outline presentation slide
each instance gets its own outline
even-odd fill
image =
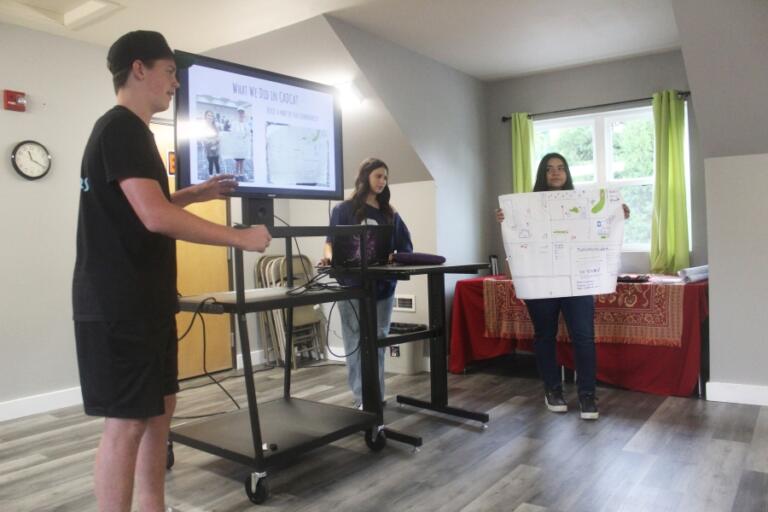
[[[194,64],[188,71],[188,86],[187,95],[189,111],[180,135],[189,139],[190,184],[202,183],[215,173],[235,174],[239,188],[310,190],[336,192],[334,128],[334,99],[333,94]]]

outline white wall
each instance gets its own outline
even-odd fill
[[[483,214],[486,207],[486,156],[485,121],[482,83],[449,67],[331,17],[329,22],[420,158],[436,182],[437,198],[437,251],[448,258],[449,262],[466,263],[486,260],[485,238],[491,226]],[[447,289],[451,290],[454,277],[449,275],[446,279]]]
[[[663,53],[532,75],[489,83],[486,88],[489,147],[490,190],[494,190],[493,204],[498,195],[512,192],[510,124],[501,122],[501,117],[514,112],[540,113],[650,97],[655,92],[666,89],[688,90],[688,86],[682,54],[678,51]],[[704,184],[704,167],[699,150],[698,135],[693,109],[689,107],[689,130],[691,142],[691,169],[692,265],[702,265],[707,263],[706,206]],[[624,253],[622,260],[622,270],[630,272],[648,272],[650,264],[647,253]],[[504,254],[500,231],[496,228],[489,238],[489,250]]]
[[[431,176],[377,94],[324,17],[316,17],[306,21],[260,36],[206,52],[209,56],[275,72],[331,85],[352,81],[358,86],[364,98],[362,105],[344,111],[342,121],[344,180],[346,188],[353,185],[359,163],[367,157],[376,156],[387,162],[392,171],[390,178],[392,183],[399,183],[430,180]]]
[[[79,386],[76,364],[71,302],[71,282],[74,265],[80,166],[83,148],[95,120],[115,103],[110,75],[106,68],[106,49],[0,23],[0,67],[3,71],[0,88],[25,91],[29,99],[28,112],[22,113],[0,110],[0,188],[3,192],[0,209],[3,249],[0,256],[0,352],[0,410],[5,401],[51,391]],[[50,150],[53,160],[51,173],[37,183],[24,180],[13,171],[8,156],[16,143],[25,139],[37,139]],[[67,405],[67,400],[79,399],[79,391],[58,396],[56,404]]]
[[[672,0],[700,130],[702,151],[705,155],[710,277],[710,382],[707,387],[707,399],[768,405],[768,373],[764,368],[768,355],[764,325],[768,274],[764,256],[768,251],[768,237],[762,223],[767,213],[765,194],[768,182],[768,140],[764,126],[768,116],[768,67],[764,65],[768,49],[768,2],[760,0],[732,0],[728,2],[688,0]]]
[[[708,398],[713,400],[768,405],[768,374],[765,369],[768,358],[768,336],[765,326],[768,275],[765,256],[768,252],[768,231],[763,222],[768,216],[768,203],[765,196],[768,189],[768,153],[764,154],[713,158],[706,159],[709,210],[710,250],[710,337],[711,381],[707,387]]]
[[[768,148],[765,124],[768,117],[768,102],[764,99],[768,86],[768,66],[765,59],[768,53],[768,4],[765,0],[674,0],[673,5],[689,79],[694,94],[693,103],[702,120],[707,119],[700,126],[705,158],[764,153]]]

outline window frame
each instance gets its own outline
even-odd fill
[[[654,139],[652,173],[649,177],[633,178],[609,178],[609,164],[613,162],[613,147],[609,125],[611,121],[621,120],[626,121],[649,118],[653,126],[653,114],[652,105],[631,106],[626,108],[594,112],[583,114],[554,117],[533,121],[534,145],[537,131],[541,131],[542,126],[545,130],[579,127],[586,125],[591,125],[592,131],[594,174],[594,181],[579,181],[575,186],[619,187],[646,185],[652,186],[652,194],[655,194],[656,148]],[[650,238],[645,244],[629,243],[623,244],[622,252],[650,252]],[[534,182],[539,161],[531,161],[532,182]],[[690,191],[690,180],[687,180],[688,191]],[[534,146],[534,154],[538,154]]]

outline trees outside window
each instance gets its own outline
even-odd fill
[[[646,251],[650,249],[651,224],[653,201],[654,165],[654,126],[652,108],[648,106],[579,116],[534,121],[534,145],[535,153],[533,174],[542,156],[550,152],[559,152],[568,160],[575,185],[590,185],[620,189],[624,200],[631,210],[631,218],[625,223],[624,250]]]

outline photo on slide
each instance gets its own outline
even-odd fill
[[[250,182],[254,180],[252,115],[250,103],[205,95],[197,95],[195,105],[195,115],[199,129],[195,130],[197,151],[197,161],[196,176],[198,180],[203,181],[216,174],[233,174],[239,182]]]
[[[325,129],[311,128],[280,123],[267,122],[266,127],[266,143],[267,183],[278,186],[329,187],[331,182],[330,141],[328,133]]]

